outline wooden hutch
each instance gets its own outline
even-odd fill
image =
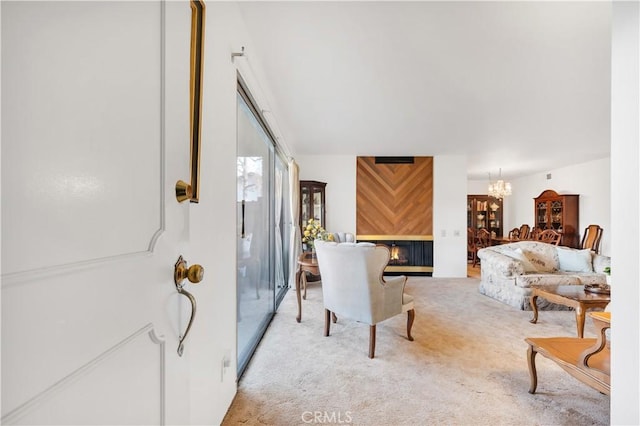
[[[467,226],[475,231],[485,228],[494,236],[499,238],[503,236],[503,200],[486,195],[468,195],[467,200]]]
[[[320,221],[321,225],[326,229],[325,214],[325,191],[326,183],[317,181],[302,180],[304,181],[300,181],[300,225],[301,231],[303,232],[310,217]]]
[[[579,248],[579,235],[578,231],[579,221],[579,195],[575,194],[559,194],[553,190],[548,189],[542,192],[538,197],[534,198],[534,226],[541,230],[548,229],[552,229],[558,231],[562,234],[560,245],[576,248]]]

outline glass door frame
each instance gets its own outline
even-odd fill
[[[252,235],[249,239],[252,248],[258,245],[261,249],[259,256],[249,253],[249,259],[243,252],[247,245],[242,239],[246,239],[245,230],[245,215],[250,209],[243,190],[242,196],[238,195],[238,207],[237,274],[237,352],[238,378],[241,377],[285,294],[288,289],[289,259],[288,253],[290,249],[288,235],[290,231],[291,217],[289,205],[288,162],[276,143],[272,133],[241,78],[238,74],[237,102],[238,120],[238,167],[240,167],[241,149],[240,114],[245,114],[256,130],[256,138],[253,142],[255,147],[264,141],[264,148],[258,148],[261,153],[261,175],[258,177],[261,197],[267,197],[262,207],[267,209],[258,219],[267,235],[262,234],[266,241],[252,241]],[[257,270],[247,278],[247,265]],[[246,313],[245,319],[254,323],[239,325]],[[277,216],[276,201],[279,208],[279,222],[274,223]],[[243,307],[244,302],[252,303],[255,308]],[[249,319],[249,313],[256,314],[253,319]],[[240,184],[238,170],[236,186]],[[279,263],[277,257],[278,251],[281,257]],[[276,190],[276,181],[281,188]],[[247,285],[248,280],[254,281]],[[265,300],[258,300],[264,296]]]

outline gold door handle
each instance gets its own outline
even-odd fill
[[[190,0],[190,6],[192,11],[191,18],[191,41],[190,64],[190,165],[191,177],[190,184],[179,180],[176,185],[176,197],[179,203],[188,200],[193,203],[199,203],[199,173],[201,140],[202,102],[203,65],[204,61],[204,37],[206,8],[203,0]]]
[[[184,349],[184,342],[190,330],[194,320],[196,312],[196,301],[194,296],[184,289],[183,283],[185,278],[192,283],[196,284],[202,281],[204,274],[204,268],[200,265],[195,264],[187,268],[187,263],[181,255],[179,258],[175,265],[174,272],[174,281],[177,291],[189,299],[192,308],[189,321],[184,333],[179,336],[179,343],[177,351],[178,355],[182,356]]]

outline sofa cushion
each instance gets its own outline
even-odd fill
[[[538,274],[534,273],[535,274],[527,274],[516,277],[516,286],[525,288],[558,285],[577,285],[581,284],[579,277],[575,275],[557,273],[553,274],[543,273]]]
[[[506,256],[519,261],[522,265],[525,273],[530,272],[538,272],[536,266],[532,263],[529,260],[525,255],[523,251],[520,247],[516,247],[512,249],[506,249],[501,253]]]
[[[557,247],[557,251],[560,270],[570,272],[593,272],[592,260],[593,256],[591,249],[579,250],[562,247]]]

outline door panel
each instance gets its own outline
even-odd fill
[[[163,412],[164,376],[158,381],[158,371],[164,372],[163,354],[165,349],[165,344],[155,336],[150,324],[121,342],[109,351],[44,392],[11,416],[19,418],[18,424],[52,424],[51,419],[55,419],[57,424],[120,424],[124,415],[128,424],[164,424]],[[61,410],[61,407],[76,407],[81,406],[82,410]],[[140,398],[140,395],[148,395],[152,398]],[[130,377],[136,377],[135,382]]]
[[[25,6],[10,2],[3,5],[3,77],[12,81],[3,85],[3,96],[18,100],[3,110],[3,123],[9,126],[3,137],[3,155],[21,160],[7,177],[13,182],[19,178],[23,182],[3,186],[3,196],[14,201],[2,211],[8,223],[29,223],[29,229],[12,225],[3,229],[3,239],[20,242],[4,253],[3,273],[10,273],[73,263],[148,250],[152,239],[160,227],[161,119],[160,108],[161,86],[160,4],[126,3],[117,6],[109,2],[40,2]],[[68,242],[62,248],[59,243],[60,238]],[[86,243],[100,240],[100,245]]]
[[[173,281],[173,266],[181,253],[188,256],[189,204],[178,204],[173,193],[175,181],[189,175],[189,48],[190,8],[186,2],[60,2],[3,2],[2,7],[2,349],[2,423],[80,424],[189,423],[189,340],[183,358],[176,354],[179,334],[185,329],[191,307],[188,301],[177,293]]]

